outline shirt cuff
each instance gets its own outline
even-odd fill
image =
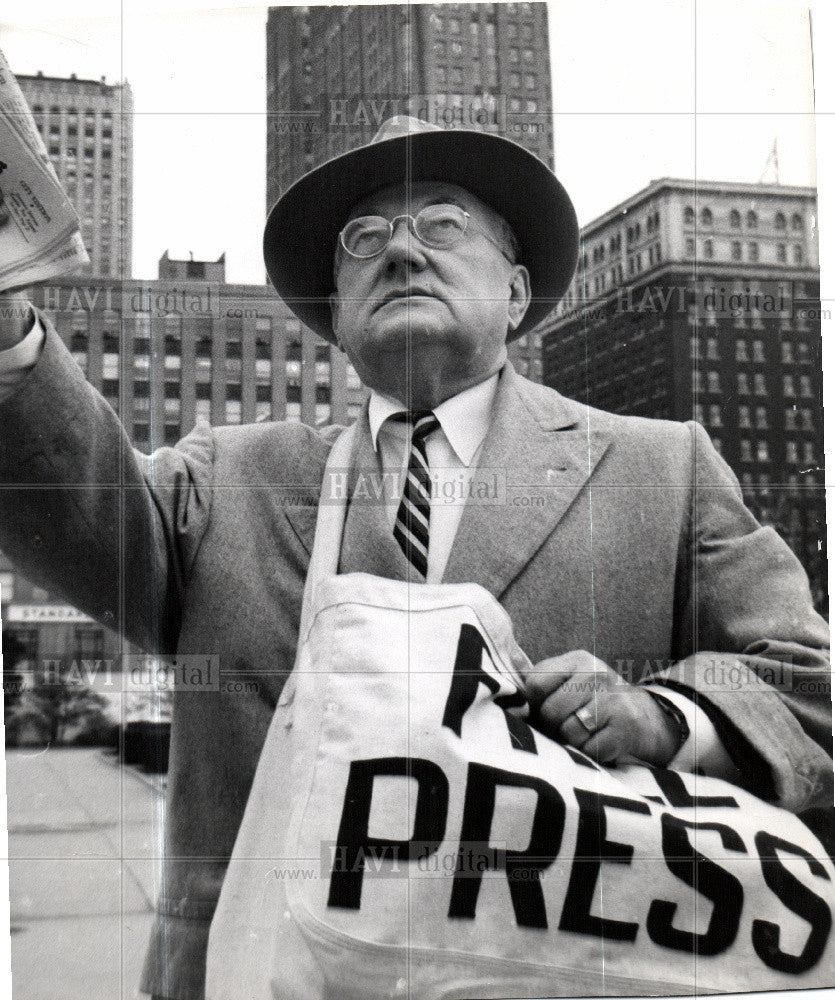
[[[713,777],[721,778],[738,784],[740,780],[739,773],[721,742],[712,723],[706,713],[689,698],[682,694],[663,685],[646,685],[646,689],[665,698],[683,713],[689,729],[689,736],[667,766],[671,769],[691,773],[700,773]]]
[[[38,316],[34,313],[32,330],[18,343],[12,347],[0,352],[0,404],[10,397],[18,384],[35,364],[40,356],[45,337],[45,332]]]

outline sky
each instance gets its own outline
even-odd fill
[[[811,185],[816,183],[814,102],[808,16],[803,3],[714,2],[710,0],[561,0],[549,4],[555,123],[556,171],[574,199],[583,224],[661,176],[758,181],[776,139],[781,183]],[[265,8],[233,3],[217,8],[181,0],[166,5],[128,0],[75,0],[70,18],[65,1],[28,0],[24,15],[10,23],[0,18],[0,45],[15,72],[129,80],[135,100],[134,275],[155,278],[158,259],[167,248],[171,256],[212,259],[226,252],[228,281],[264,281],[260,247],[265,211]]]

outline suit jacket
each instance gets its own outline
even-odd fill
[[[324,465],[338,428],[320,432],[294,422],[211,428],[203,423],[182,442],[146,458],[133,450],[111,409],[87,383],[49,323],[43,354],[0,415],[0,545],[26,574],[147,649],[214,655],[220,665],[220,691],[180,690],[175,694],[158,921],[146,967],[146,988],[161,996],[197,1000],[202,996],[207,933],[272,711],[294,659],[303,584],[308,564]],[[506,503],[466,506],[445,573],[444,582],[477,582],[497,597],[510,614],[519,644],[534,662],[573,649],[586,648],[636,682],[666,683],[695,698],[709,715],[752,790],[794,811],[831,801],[831,734],[826,624],[813,612],[807,580],[799,562],[771,528],[761,527],[743,505],[737,481],[698,425],[617,416],[590,409],[520,377],[509,364],[501,372],[493,420],[479,464],[507,479]],[[407,565],[377,505],[352,504],[345,528],[340,568],[405,579]],[[377,465],[364,413],[351,474]]]

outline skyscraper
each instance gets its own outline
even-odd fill
[[[68,196],[79,216],[82,236],[91,261],[83,270],[96,275],[130,278],[132,265],[133,129],[133,104],[129,84],[107,84],[104,80],[51,77],[39,73],[33,76],[20,75],[16,78],[32,110],[50,159]]]
[[[294,180],[322,161],[369,141],[383,120],[397,113],[411,113],[443,125],[501,131],[553,166],[553,131],[546,3],[409,4],[275,7],[269,10],[267,27],[268,199],[270,206]]]
[[[826,595],[824,465],[819,280],[816,235],[816,196],[815,189],[774,185],[665,179],[656,180],[582,229],[580,266],[567,296],[542,329],[543,381],[567,395],[614,412],[701,422],[741,481],[748,504],[763,523],[777,526],[808,570],[819,605]]]
[[[496,132],[516,141],[553,167],[553,128],[547,12],[546,2],[526,3],[407,4],[274,7],[269,10],[267,29],[267,208],[296,180],[319,163],[370,141],[384,120],[396,114],[411,114],[445,127],[466,127]],[[539,381],[539,339],[535,333],[510,345],[509,355],[523,373]]]

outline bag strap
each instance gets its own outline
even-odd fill
[[[305,640],[310,626],[311,611],[316,589],[325,578],[337,572],[348,500],[349,472],[351,468],[356,434],[356,424],[353,424],[340,433],[329,454],[324,471],[320,492],[313,548],[303,594],[299,638],[300,642]]]

